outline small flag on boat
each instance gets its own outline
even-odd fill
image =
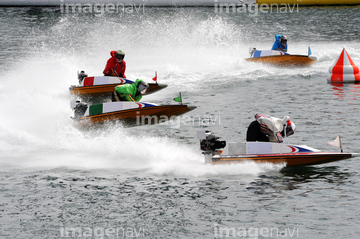
[[[156,83],[157,79],[157,70],[155,73],[155,77],[152,78],[154,82],[155,81]]]
[[[340,135],[339,135],[334,139],[336,140],[330,141],[328,143],[329,145],[340,148],[342,153],[343,151],[341,143]]]
[[[311,49],[309,45],[308,50],[308,56],[312,55]]]
[[[180,93],[179,91],[179,96],[173,99],[173,100],[177,102],[181,102],[182,103],[181,91]]]

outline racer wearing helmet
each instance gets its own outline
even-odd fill
[[[275,41],[273,45],[271,50],[275,50],[280,51],[287,52],[287,37],[284,35],[276,35],[275,37]]]
[[[126,62],[124,61],[125,53],[121,50],[117,50],[119,51],[111,51],[110,53],[111,57],[107,62],[107,63],[103,72],[105,76],[110,76],[126,78],[125,74],[126,66]]]
[[[120,85],[115,87],[115,91],[112,94],[112,100],[113,102],[120,101],[126,101],[137,102],[141,100],[142,96],[146,94],[148,92],[149,88],[149,84],[140,79],[136,79],[136,81],[132,84],[126,84]]]
[[[122,50],[119,50],[115,52],[115,57],[119,63],[124,60],[125,54]]]
[[[143,81],[139,83],[137,89],[138,89],[138,93],[140,93],[140,95],[143,95],[147,93],[149,89],[149,87],[148,83],[147,83]]]
[[[284,123],[284,128],[282,132],[281,132],[283,137],[287,137],[295,133],[296,127],[294,123],[288,119],[286,122],[286,126]]]
[[[255,117],[256,120],[251,123],[248,128],[247,133],[247,137],[246,141],[255,141],[268,142],[283,143],[283,137],[287,137],[295,133],[296,128],[295,124],[291,121],[289,116],[286,116],[282,119],[274,117],[258,114],[256,114]]]

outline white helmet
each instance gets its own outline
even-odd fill
[[[284,136],[287,137],[293,134],[294,134],[294,133],[296,129],[296,127],[294,123],[289,120],[286,125],[284,131]]]
[[[282,120],[284,126],[283,133],[284,137],[287,137],[295,133],[296,128],[295,124],[291,121],[289,116],[285,116]]]

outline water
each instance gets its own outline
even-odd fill
[[[322,7],[300,8],[294,13],[268,13],[251,16],[247,13],[215,14],[213,8],[147,8],[140,13],[106,14],[99,18],[91,14],[62,14],[56,8],[0,8],[0,40],[2,48],[0,52],[0,166],[0,229],[0,238],[135,238],[209,238],[220,237],[259,238],[358,238],[359,163],[358,158],[317,166],[298,169],[282,169],[282,165],[257,165],[253,163],[213,166],[205,165],[196,137],[196,130],[210,129],[227,141],[241,141],[245,140],[246,128],[257,112],[280,117],[288,114],[297,125],[296,134],[286,139],[286,143],[303,144],[326,151],[337,151],[326,143],[340,134],[345,152],[359,152],[359,102],[360,86],[355,84],[339,86],[326,83],[327,71],[345,47],[355,63],[360,66],[358,6],[350,7]],[[181,90],[184,102],[198,108],[171,123],[125,129],[121,124],[84,131],[79,130],[72,124],[68,87],[77,83],[76,72],[83,69],[91,75],[101,74],[110,50],[123,49],[126,53],[128,79],[141,78],[148,81],[158,72],[158,82],[170,85],[164,90],[143,98],[148,102],[176,104],[172,100]],[[295,69],[282,69],[245,62],[249,48],[267,49],[272,46],[274,35],[279,33],[287,34],[290,52],[306,55],[308,44],[319,61],[309,68]]]

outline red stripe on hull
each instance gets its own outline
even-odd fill
[[[257,155],[242,155],[237,157],[231,156],[228,157],[224,156],[217,157],[213,157],[213,161],[212,164],[232,163],[236,163],[249,161],[253,161],[257,163],[264,163],[283,164],[285,163],[287,167],[294,167],[321,164],[342,160],[347,159],[352,157],[352,154],[346,153],[334,153],[320,152],[318,153],[306,153],[284,154],[279,154]]]
[[[94,77],[86,77],[84,80],[84,86],[92,86],[94,83]]]
[[[120,85],[122,84],[109,84],[107,85],[96,85],[71,87],[70,90],[70,94],[77,95],[85,95],[85,94],[94,96],[104,94],[110,94],[115,90],[115,86]],[[153,93],[161,89],[166,87],[168,85],[153,83],[149,83],[149,93],[147,94]]]

